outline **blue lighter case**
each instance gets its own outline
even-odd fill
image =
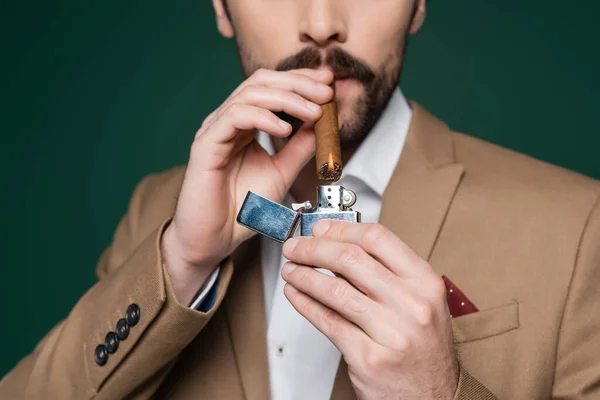
[[[325,219],[339,220],[360,223],[360,213],[351,209],[357,200],[354,192],[338,185],[325,185],[317,187],[317,195],[318,203],[314,208],[309,201],[302,203],[293,203],[291,209],[249,191],[237,216],[237,222],[246,227],[269,238],[282,243],[289,238],[295,236],[312,236],[312,227],[318,220]]]

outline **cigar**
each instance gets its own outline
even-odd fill
[[[315,123],[316,145],[316,157],[317,175],[320,180],[335,181],[340,179],[342,171],[342,161],[338,122],[337,109],[335,98],[335,87],[333,83],[334,95],[331,101],[321,106],[323,113],[322,117]]]

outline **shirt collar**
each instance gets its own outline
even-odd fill
[[[381,116],[370,132],[344,167],[341,182],[347,176],[351,176],[363,182],[382,197],[385,190],[391,178],[405,142],[412,114],[412,110],[399,88],[396,88]],[[271,155],[275,152],[269,135],[259,131],[257,139],[260,145]]]
[[[391,178],[405,142],[412,114],[411,109],[401,91],[397,88],[393,93],[381,116],[370,132],[344,167],[343,175],[355,177],[365,183],[380,196],[381,198]]]

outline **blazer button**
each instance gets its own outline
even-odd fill
[[[106,346],[101,344],[96,347],[94,355],[95,361],[99,366],[101,366],[105,365],[108,359],[109,355],[108,351],[106,347]]]
[[[116,329],[116,334],[119,340],[124,340],[128,337],[129,333],[129,326],[124,318],[122,318],[117,322]]]
[[[108,352],[112,354],[112,353],[116,352],[119,346],[119,339],[116,333],[114,332],[110,332],[106,335],[105,340],[105,344],[104,344]]]
[[[139,322],[141,313],[140,307],[136,304],[135,303],[130,305],[129,306],[126,311],[126,320],[129,325],[130,326],[134,326]]]

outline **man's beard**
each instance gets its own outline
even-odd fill
[[[328,51],[323,61],[320,51],[314,47],[307,47],[294,55],[286,58],[279,62],[274,69],[281,71],[304,68],[315,68],[325,64],[334,71],[334,76],[354,79],[363,85],[364,91],[354,103],[346,106],[351,108],[350,117],[340,123],[340,136],[342,147],[346,149],[356,148],[365,138],[381,116],[399,80],[406,46],[405,40],[396,53],[389,56],[376,71],[375,71],[364,62],[351,55],[339,47],[335,47]],[[246,46],[238,40],[238,47],[240,59],[245,75],[249,76],[259,68],[268,68],[256,60]]]

